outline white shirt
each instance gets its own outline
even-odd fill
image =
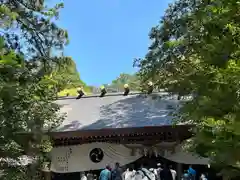
[[[156,175],[157,179],[160,179],[160,173],[162,169],[163,168],[158,167],[160,168],[158,168],[154,170],[154,174]]]
[[[170,170],[172,174],[173,180],[175,180],[177,175],[177,172],[175,170],[171,169]]]
[[[87,177],[85,175],[81,177],[81,180],[87,180]]]
[[[135,175],[135,171],[134,170],[132,171],[126,171],[124,177],[125,180],[131,180]]]
[[[207,180],[207,179],[203,173],[200,178],[202,180]]]

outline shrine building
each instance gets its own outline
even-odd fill
[[[178,124],[174,125],[173,118],[170,114],[177,110],[183,100],[179,100],[176,96],[171,96],[167,93],[161,92],[150,94],[142,94],[138,92],[132,92],[125,96],[118,93],[107,94],[103,97],[99,97],[94,95],[90,96],[82,96],[77,99],[74,97],[65,97],[57,100],[57,104],[61,105],[61,113],[66,113],[66,117],[61,125],[55,132],[50,133],[54,141],[54,146],[51,152],[51,160],[50,171],[54,173],[64,174],[71,173],[103,169],[108,163],[113,167],[116,162],[119,162],[122,167],[134,162],[143,157],[153,156],[162,157],[176,163],[178,173],[182,173],[182,164],[207,164],[208,160],[204,158],[199,158],[191,154],[183,152],[181,147],[181,143],[192,136],[189,130],[192,126],[188,124],[182,125]]]

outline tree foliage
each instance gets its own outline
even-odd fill
[[[78,71],[77,70],[76,65],[74,61],[71,57],[60,57],[57,61],[60,63],[54,64],[51,68],[51,70],[47,76],[55,83],[57,90],[57,92],[59,92],[65,89],[69,89],[74,88],[81,86],[86,87],[86,84],[80,79],[80,75]]]
[[[128,84],[131,90],[134,91],[140,90],[140,82],[137,76],[135,75],[137,74],[133,74],[121,73],[116,79],[111,82],[111,84],[105,86],[111,89],[114,89],[119,91],[123,91],[124,85],[124,84]]]
[[[68,43],[68,36],[67,31],[57,26],[54,22],[59,16],[59,10],[63,7],[62,3],[56,5],[52,8],[47,7],[44,0],[0,0],[0,96],[0,121],[1,125],[0,140],[0,152],[1,156],[0,163],[0,168],[4,174],[1,179],[12,180],[29,179],[33,180],[39,178],[36,173],[40,170],[41,162],[45,161],[46,157],[46,152],[52,148],[48,138],[46,140],[44,133],[53,129],[64,119],[57,113],[59,108],[54,102],[56,95],[56,89],[59,82],[56,84],[53,78],[48,77],[49,73],[57,66],[68,59],[61,57],[61,52]],[[24,154],[29,156],[32,160],[28,166],[23,165],[19,157]],[[59,53],[57,57],[52,55],[53,51]],[[22,136],[22,133],[27,133],[27,136]]]
[[[43,0],[0,0],[0,21],[2,32],[7,43],[10,48],[18,51],[19,52],[24,53],[25,57],[43,62],[45,66],[52,61],[49,60],[57,60],[51,58],[51,53],[54,49],[54,51],[61,51],[68,42],[68,36],[67,31],[58,27],[54,22],[59,16],[59,10],[63,7],[63,3],[56,4],[53,8],[47,7],[45,1]]]
[[[54,87],[50,88],[48,83],[42,79],[39,81],[38,77],[30,70],[26,67],[23,57],[13,52],[14,51],[0,49],[1,54],[0,57],[0,133],[0,146],[1,158],[0,169],[4,171],[4,175],[0,178],[9,180],[14,179],[20,180],[21,179],[38,179],[36,173],[38,169],[39,161],[43,161],[44,153],[46,153],[46,145],[47,141],[43,139],[44,135],[43,133],[53,129],[62,121],[62,117],[57,113],[59,109],[58,105],[53,103],[55,95]],[[30,166],[25,166],[21,164],[23,162],[18,159],[24,154],[35,160]],[[29,133],[30,138],[22,137],[20,133]]]
[[[180,111],[177,114],[178,120],[185,122],[191,120],[196,126],[196,135],[191,141],[193,149],[198,153],[209,157],[214,165],[218,165],[226,171],[229,176],[240,175],[240,168],[239,164],[240,160],[239,152],[240,148],[240,106],[239,102],[240,76],[240,17],[240,0],[213,0],[209,1],[201,0],[194,1],[184,0],[179,0],[169,6],[159,25],[152,28],[149,37],[153,41],[145,58],[136,60],[134,64],[140,68],[139,75],[143,82],[150,79],[153,81],[158,88],[163,88],[172,93],[180,94],[178,96],[191,95],[193,99],[181,105]]]

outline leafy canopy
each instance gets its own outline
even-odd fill
[[[213,164],[220,166],[230,176],[235,176],[240,174],[240,158],[239,154],[240,148],[240,103],[239,105],[240,73],[240,4],[240,0],[212,0],[208,1],[202,0],[193,1],[185,0],[179,0],[169,6],[161,20],[159,25],[153,27],[149,35],[152,42],[148,52],[144,58],[135,60],[135,65],[140,68],[138,74],[143,82],[150,79],[154,82],[157,87],[165,89],[170,92],[178,94],[181,96],[188,95],[192,95],[192,100],[183,104],[180,110],[177,114],[178,120],[186,122],[190,120],[196,125],[196,133],[191,142],[193,150],[204,156],[208,156]]]
[[[49,76],[51,76],[52,79],[57,82],[57,87],[58,92],[63,90],[66,89],[75,88],[82,85],[82,86],[86,86],[86,85],[80,78],[80,76],[77,70],[76,65],[72,58],[70,57],[62,57],[61,60],[59,60],[60,63],[55,66]]]
[[[121,73],[119,76],[108,85],[104,85],[109,89],[110,89],[118,91],[123,91],[124,87],[124,84],[128,84],[131,90],[131,91],[135,91],[140,90],[140,82],[137,76],[134,74]]]
[[[25,57],[43,62],[45,66],[56,59],[52,58],[52,51],[62,51],[65,45],[68,44],[68,36],[67,31],[58,27],[54,22],[55,20],[59,18],[59,10],[63,7],[63,3],[56,4],[53,8],[50,8],[46,5],[44,0],[0,0],[0,28],[6,40],[7,45],[12,49],[16,50],[21,53],[23,53]]]
[[[37,178],[35,172],[37,165],[40,165],[38,161],[44,161],[44,154],[49,150],[49,146],[45,146],[50,143],[43,139],[43,133],[51,130],[57,126],[64,119],[57,113],[59,109],[58,105],[53,103],[55,95],[54,88],[49,88],[49,83],[43,80],[39,80],[32,71],[29,70],[25,65],[25,59],[12,51],[0,49],[0,115],[0,146],[1,158],[5,158],[5,161],[1,160],[0,166],[4,173],[3,179],[33,179]],[[21,165],[19,157],[25,154],[29,155],[31,159],[35,158],[36,162],[32,163],[29,167]],[[21,132],[30,133],[30,138],[25,137],[20,135]],[[20,164],[16,165],[17,161]]]
[[[18,180],[23,179],[39,179],[36,173],[41,167],[41,162],[46,161],[46,151],[51,150],[51,145],[48,139],[45,139],[44,132],[49,131],[58,125],[64,119],[56,113],[60,108],[52,102],[55,101],[57,85],[53,83],[53,79],[47,77],[54,67],[61,63],[64,58],[61,57],[63,49],[68,43],[68,36],[67,31],[57,26],[54,22],[59,17],[59,10],[63,7],[62,3],[56,5],[52,8],[47,7],[44,0],[37,1],[31,0],[0,0],[0,95],[0,121],[1,125],[0,140],[0,147],[1,159],[0,168],[4,174],[1,179],[14,179]],[[19,159],[22,154],[27,154],[33,161],[28,166],[24,166]],[[30,134],[27,137],[19,135],[24,131]],[[53,51],[58,53],[56,58],[52,53]]]

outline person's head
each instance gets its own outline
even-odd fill
[[[77,91],[80,92],[78,91],[82,91],[82,86],[78,86],[80,87],[77,87]]]
[[[189,172],[187,170],[183,170],[185,171],[183,172],[187,174]]]
[[[168,168],[167,164],[163,164],[163,168]]]
[[[132,173],[133,169],[131,166],[128,168],[128,171],[131,171]]]
[[[81,172],[80,176],[81,174],[81,177],[85,176],[85,172]]]
[[[120,166],[120,165],[117,161],[115,164],[116,169],[117,168],[121,167]]]
[[[189,168],[192,168],[192,165],[189,165]]]
[[[169,168],[172,169],[174,167],[171,165],[169,165]]]
[[[161,163],[157,163],[157,168],[160,168],[161,167]]]
[[[111,170],[111,169],[110,165],[106,165],[106,169]]]

